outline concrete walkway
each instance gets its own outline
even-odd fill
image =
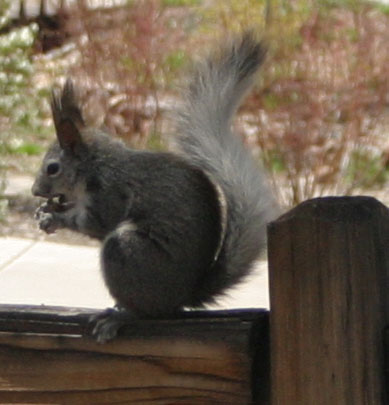
[[[81,247],[15,238],[0,238],[0,303],[60,305],[82,307],[106,307],[112,305],[112,301],[102,282],[98,269],[99,263],[98,248]]]
[[[0,303],[11,304],[18,304],[53,305],[96,308],[103,308],[112,306],[113,302],[108,293],[101,278],[99,268],[99,252],[97,247],[83,247],[17,238],[0,238]],[[266,263],[261,262],[253,276],[234,290],[218,304],[211,307],[215,309],[233,308],[268,307],[268,297]]]

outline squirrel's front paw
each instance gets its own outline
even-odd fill
[[[35,213],[35,218],[38,222],[40,229],[49,234],[54,233],[58,227],[57,221],[55,219],[55,215],[52,204],[50,202],[46,202],[37,209]]]
[[[58,228],[53,214],[49,213],[39,212],[36,216],[38,220],[39,228],[45,232],[49,234],[51,234],[55,232],[57,228]]]

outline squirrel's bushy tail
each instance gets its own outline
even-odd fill
[[[182,104],[177,113],[178,128],[176,141],[180,149],[189,160],[196,165],[205,169],[210,176],[222,189],[227,208],[227,212],[223,244],[217,260],[212,268],[206,275],[200,286],[200,294],[195,295],[193,305],[198,305],[212,300],[212,298],[237,282],[250,271],[253,264],[263,250],[266,243],[266,223],[275,216],[274,202],[263,172],[250,155],[238,137],[231,132],[232,118],[242,99],[253,83],[254,76],[264,60],[266,51],[264,45],[255,39],[254,35],[249,32],[223,46],[221,50],[197,65]]]

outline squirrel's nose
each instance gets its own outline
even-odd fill
[[[31,191],[32,195],[36,196],[45,197],[48,193],[45,191],[47,190],[42,190],[42,188],[39,183],[36,179],[31,188]]]

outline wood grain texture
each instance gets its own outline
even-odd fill
[[[252,360],[255,356],[260,361],[263,356],[257,354],[257,338],[266,333],[267,313],[263,311],[208,312],[190,313],[179,319],[137,321],[123,328],[118,338],[106,344],[98,344],[85,334],[90,311],[75,309],[0,306],[0,380],[0,403],[35,404],[218,404],[248,404],[252,403],[265,404],[258,395],[263,395],[259,389],[253,400],[252,387],[253,381],[260,382],[265,380],[266,371],[255,375]]]
[[[271,314],[271,351],[272,405],[381,405],[384,400],[383,329],[389,322],[389,210],[376,200],[368,197],[317,198],[305,202],[276,221],[269,226],[269,267]]]

